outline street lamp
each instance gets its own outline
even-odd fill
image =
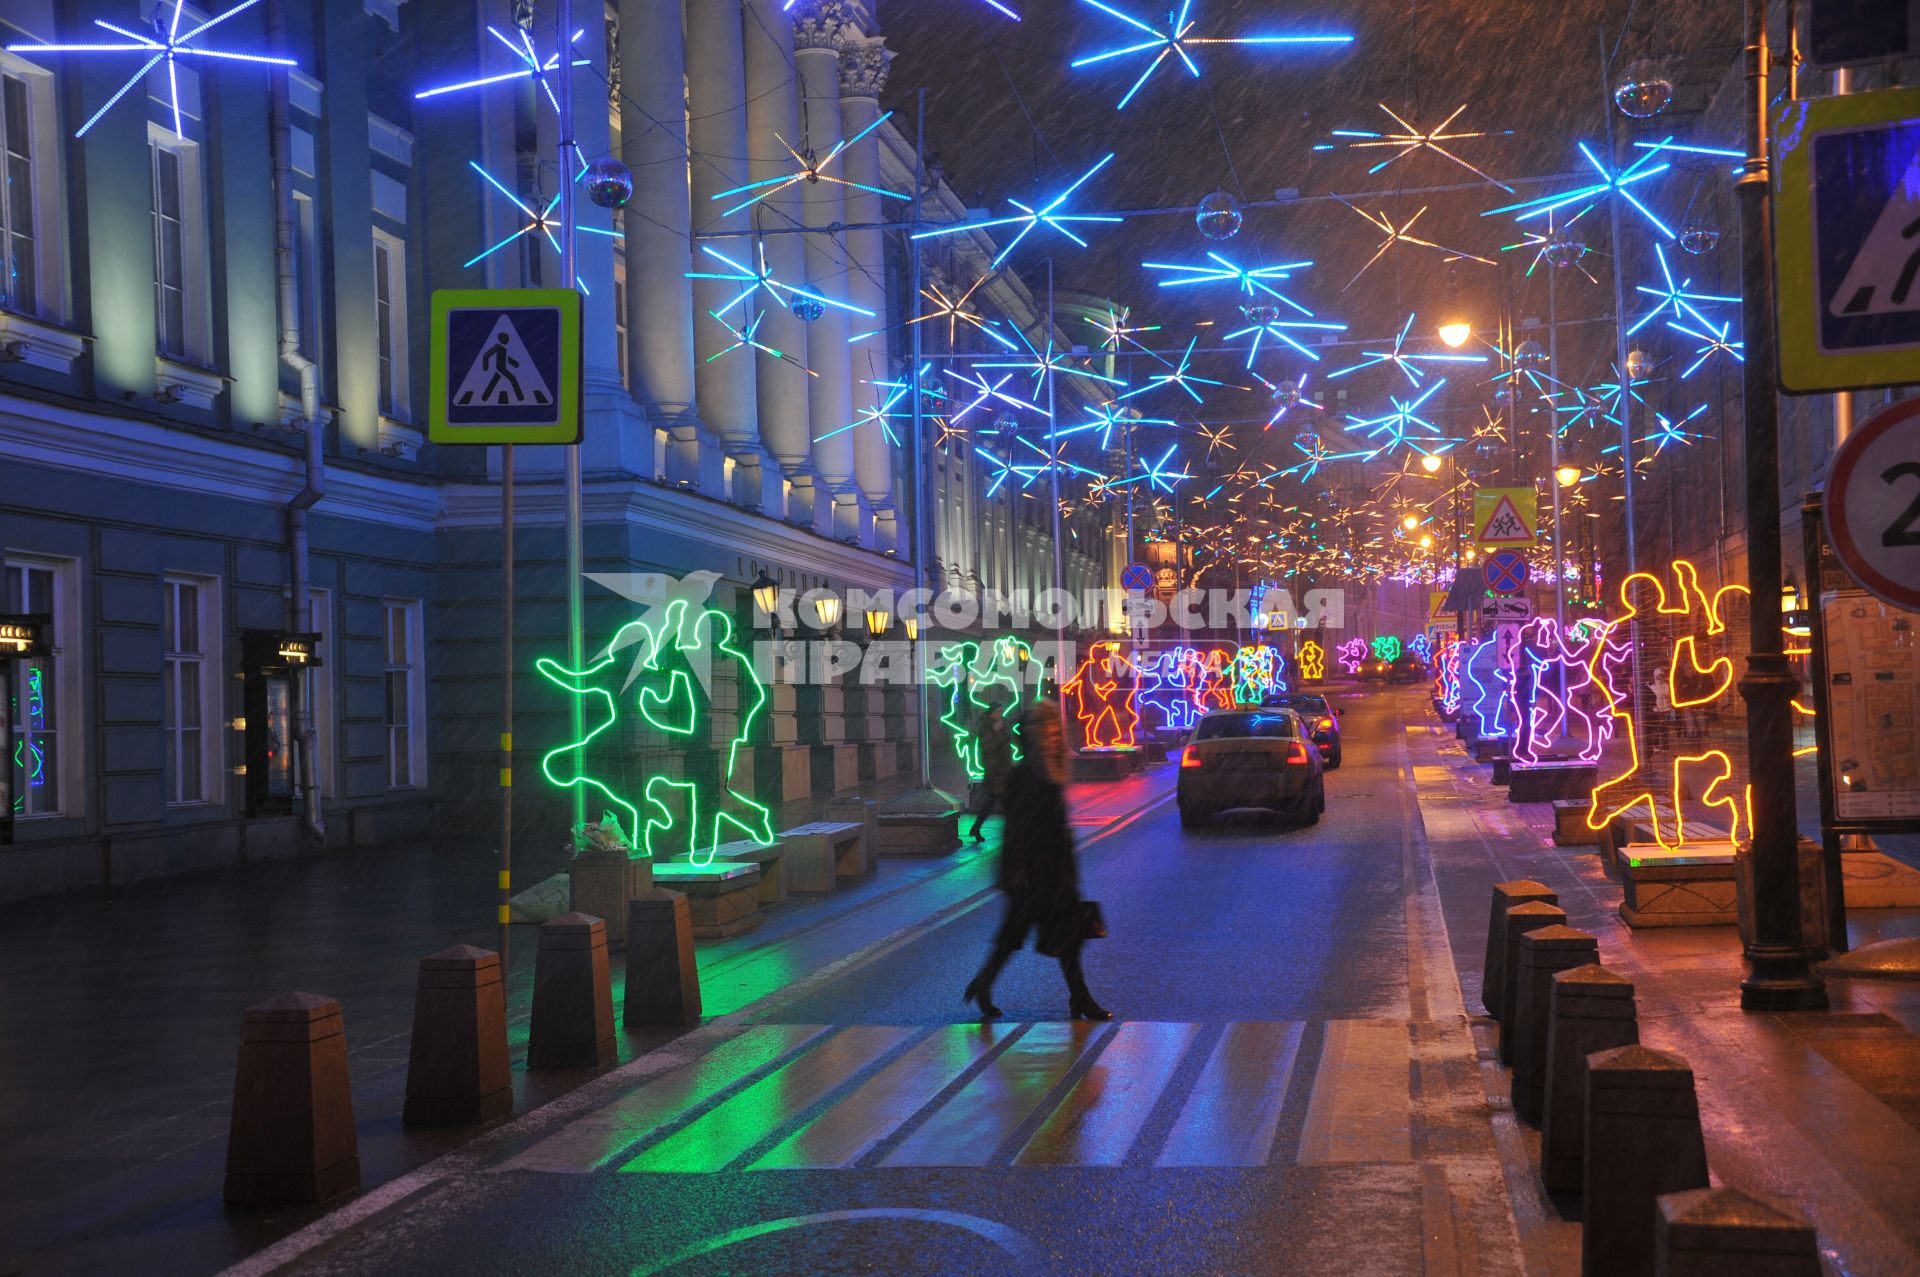
[[[762,570],[750,587],[752,597],[756,607],[762,615],[772,617],[778,601],[778,583]]]
[[[822,594],[814,599],[814,607],[820,626],[823,630],[832,630],[838,623],[841,615],[842,601],[839,597],[831,594]]]
[[[1437,332],[1442,343],[1451,349],[1460,349],[1471,339],[1473,332],[1471,323],[1463,319],[1457,319],[1439,325]]]
[[[1581,474],[1579,467],[1569,464],[1565,464],[1558,467],[1555,471],[1555,480],[1561,488],[1571,487],[1580,480]]]
[[[903,625],[906,637],[909,642],[917,642],[920,624],[918,618],[908,617],[903,619]]]
[[[885,634],[892,624],[892,616],[890,611],[881,607],[874,607],[864,610],[864,621],[867,633],[872,638],[878,638]]]
[[[1417,527],[1419,523],[1419,517],[1412,513],[1407,513],[1402,520],[1402,527],[1410,531]]]

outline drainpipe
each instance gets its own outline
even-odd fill
[[[308,511],[325,495],[324,440],[319,414],[316,365],[301,350],[301,319],[297,296],[294,253],[294,212],[288,70],[282,66],[272,72],[269,117],[275,215],[274,236],[279,324],[279,359],[297,374],[304,433],[303,485],[285,507],[290,573],[289,629],[295,632],[311,632],[313,619],[309,563]],[[313,840],[324,845],[325,828],[318,783],[318,762],[313,712],[306,695],[299,695],[294,728],[304,828]],[[278,57],[285,46],[285,20],[280,0],[270,0],[265,9],[269,49]]]

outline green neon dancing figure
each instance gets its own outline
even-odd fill
[[[542,758],[542,772],[556,787],[593,789],[625,814],[625,825],[640,830],[647,857],[685,858],[697,866],[711,863],[728,830],[759,845],[774,841],[769,809],[734,787],[738,759],[768,698],[747,654],[732,644],[733,622],[724,612],[707,608],[691,615],[686,600],[674,600],[663,609],[657,626],[642,618],[623,625],[601,655],[584,670],[573,671],[550,659],[538,659],[535,669],[555,686],[587,699],[586,735],[550,751]],[[713,778],[680,779],[658,774],[646,779],[637,807],[610,784],[589,774],[587,754],[594,741],[619,723],[623,708],[636,711],[647,728],[691,742],[711,719],[711,698],[688,658],[702,649],[734,662],[740,699],[739,721]],[[616,687],[611,671],[623,649],[638,648],[626,679]]]
[[[978,781],[984,777],[979,728],[982,718],[999,704],[1017,706],[1021,699],[1022,675],[1031,658],[1030,646],[1011,635],[997,638],[984,648],[972,640],[942,645],[937,654],[938,663],[929,665],[927,679],[947,691],[947,706],[939,720],[949,728],[954,748],[970,780]],[[1020,756],[1016,726],[1013,755],[1016,762]]]

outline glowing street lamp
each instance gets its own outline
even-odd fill
[[[1570,487],[1579,482],[1581,475],[1580,467],[1568,464],[1559,466],[1555,472],[1555,478],[1558,485],[1563,488]]]
[[[1424,471],[1429,474],[1437,474],[1443,464],[1441,456],[1437,454],[1427,454],[1422,456],[1419,464]]]
[[[1455,320],[1440,324],[1436,332],[1442,342],[1450,349],[1461,349],[1471,337],[1473,330],[1470,322],[1463,320]]]

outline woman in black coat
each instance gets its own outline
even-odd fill
[[[1080,896],[1073,838],[1062,787],[1066,772],[1066,758],[1056,705],[1040,702],[1023,717],[1021,735],[1024,756],[1008,775],[1003,802],[1005,821],[995,883],[1005,895],[1003,919],[983,968],[966,988],[964,998],[975,1003],[985,1018],[1001,1014],[991,997],[993,980],[1032,930],[1038,928],[1042,950],[1056,953],[1070,994],[1069,1011],[1076,1019],[1109,1020],[1113,1016],[1096,1002],[1087,987],[1080,959]]]

